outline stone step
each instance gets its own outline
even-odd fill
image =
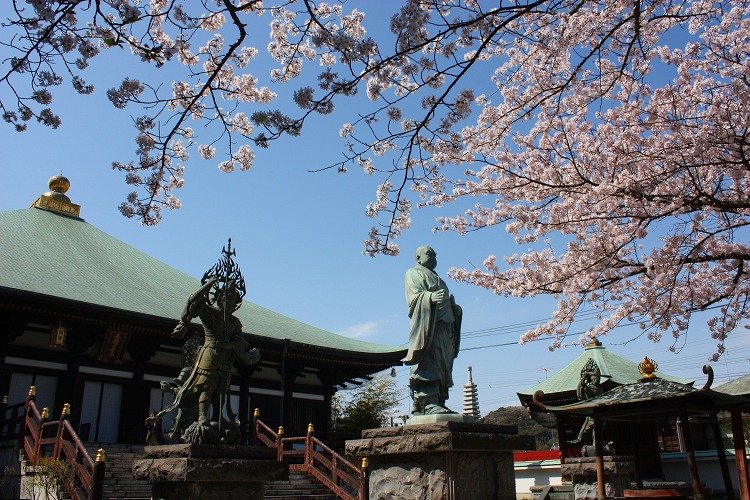
[[[328,488],[315,478],[300,471],[290,471],[290,476],[288,481],[270,481],[265,484],[265,490],[264,499],[267,500],[336,500],[336,497]]]

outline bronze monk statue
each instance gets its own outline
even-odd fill
[[[431,247],[423,246],[416,250],[416,266],[407,271],[405,279],[406,296],[410,321],[409,349],[404,363],[411,366],[409,382],[410,391],[414,402],[413,414],[420,415],[456,413],[446,407],[445,403],[448,398],[448,389],[453,386],[452,373],[454,359],[457,357],[460,343],[460,334],[462,311],[448,291],[447,285],[434,271],[437,264],[436,253]]]

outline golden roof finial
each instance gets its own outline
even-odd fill
[[[643,379],[646,380],[654,379],[657,376],[653,373],[658,369],[658,364],[652,359],[646,356],[645,356],[643,361],[638,365],[639,372],[643,375]]]
[[[596,337],[592,339],[586,344],[586,348],[598,347],[602,346],[602,343]]]
[[[70,181],[65,177],[61,175],[57,175],[50,178],[48,182],[50,191],[40,196],[31,206],[43,209],[49,211],[79,218],[80,213],[80,206],[72,203],[66,194],[70,186]]]
[[[50,192],[46,193],[47,196],[50,196],[70,203],[70,200],[65,194],[70,187],[70,181],[65,177],[61,175],[57,175],[51,177],[48,182]]]

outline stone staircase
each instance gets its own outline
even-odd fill
[[[265,493],[264,498],[267,500],[307,500],[311,499],[324,500],[336,500],[337,497],[325,486],[316,479],[308,475],[304,472],[290,470],[289,475],[289,481],[270,481],[265,483]]]
[[[109,443],[100,445],[87,443],[87,447],[92,457],[96,456],[96,450],[100,447],[104,448],[106,464],[102,499],[140,499],[147,500],[151,498],[151,485],[146,481],[132,479],[132,466],[135,459],[143,458],[143,445],[113,444]]]
[[[147,500],[151,498],[151,485],[146,481],[133,479],[132,474],[133,460],[143,458],[143,445],[112,444],[108,443],[100,445],[88,443],[87,447],[92,457],[96,456],[96,450],[100,447],[105,448],[106,458],[106,465],[103,492],[103,499],[140,499]],[[316,479],[301,471],[290,471],[289,481],[270,481],[265,484],[265,500],[336,500],[336,496]]]

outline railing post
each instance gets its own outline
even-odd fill
[[[99,500],[102,498],[105,469],[105,451],[101,448],[99,448],[96,455],[94,466],[91,489],[88,495],[88,500]]]
[[[251,446],[258,446],[258,440],[257,436],[258,432],[258,421],[260,416],[260,412],[259,408],[255,408],[253,416],[253,425],[251,439]]]
[[[33,412],[30,411],[30,403],[36,399],[36,390],[35,386],[30,386],[25,403],[24,410],[24,420],[22,424],[21,437],[22,446],[26,447],[23,443],[28,429],[29,428],[28,424],[33,416]],[[36,452],[36,442],[39,437],[31,435],[31,437],[34,441],[34,447],[33,452]],[[36,466],[36,459],[35,455],[27,458]]]
[[[277,461],[283,461],[283,442],[284,430],[283,426],[279,426],[276,439],[277,455]]]
[[[61,448],[61,444],[64,427],[64,421],[70,418],[70,403],[65,403],[62,410],[61,415],[59,422],[55,441],[53,457],[56,459],[60,459]]]
[[[305,466],[309,469],[312,465],[313,461],[312,454],[313,450],[312,449],[312,439],[314,432],[314,427],[312,423],[309,423],[306,437],[305,446],[305,456],[304,460]]]
[[[333,453],[331,457],[332,466],[331,471],[331,479],[334,485],[338,486],[339,484],[338,479],[339,475],[338,454]]]
[[[35,386],[30,386],[26,400],[26,404],[27,408],[30,401],[34,401],[36,398],[36,390]]]
[[[43,429],[44,425],[49,419],[49,410],[45,407],[42,411],[40,416],[39,427],[39,433],[35,443],[34,452],[34,457],[31,462],[37,463],[39,457],[44,456],[46,445],[43,449],[41,442],[44,437]]]
[[[366,457],[362,459],[361,465],[361,469],[362,473],[360,477],[360,489],[359,500],[368,500],[369,496],[369,462]]]

